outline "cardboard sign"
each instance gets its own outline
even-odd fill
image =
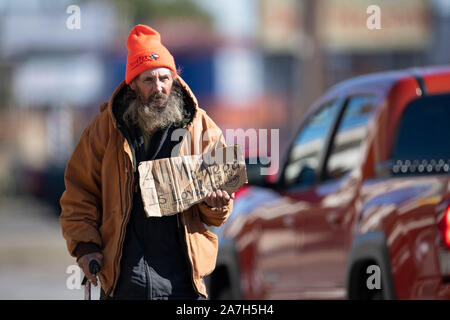
[[[204,200],[207,193],[218,190],[225,190],[230,195],[237,190],[247,182],[246,168],[244,159],[238,145],[214,150],[210,153],[198,155],[174,157],[142,162],[139,164],[140,186],[144,209],[148,217],[160,217],[179,213]]]

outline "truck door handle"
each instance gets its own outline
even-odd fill
[[[295,218],[291,215],[289,216],[285,216],[282,221],[284,226],[290,228],[296,227],[295,226]]]
[[[339,211],[334,211],[327,214],[326,219],[328,223],[335,225],[341,224],[343,220],[344,215],[344,211],[342,210],[337,210]]]

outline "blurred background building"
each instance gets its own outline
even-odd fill
[[[124,79],[126,64],[126,39],[131,28],[138,23],[150,25],[161,33],[163,43],[172,52],[184,78],[196,95],[201,107],[205,109],[222,129],[249,128],[279,129],[281,155],[296,130],[303,113],[327,88],[340,81],[360,74],[418,66],[450,63],[450,0],[150,0],[111,1],[55,0],[0,0],[0,194],[1,214],[11,214],[10,203],[20,198],[23,210],[27,211],[27,201],[39,201],[55,220],[59,213],[59,198],[64,188],[63,174],[65,165],[85,126],[98,111],[101,103],[108,100],[116,86]],[[373,12],[367,9],[374,4],[380,9],[380,29],[368,29],[368,21],[373,21]],[[79,9],[79,28],[70,29],[68,24],[76,12],[69,8],[74,5]],[[0,255],[0,282],[2,271],[4,256]],[[0,297],[7,297],[0,284]]]

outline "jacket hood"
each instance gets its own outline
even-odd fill
[[[115,128],[125,125],[122,119],[122,115],[128,106],[128,102],[126,100],[126,93],[129,88],[125,81],[122,81],[115,90],[107,103],[102,105],[100,109],[101,112],[106,108],[109,115]],[[189,87],[181,77],[177,76],[174,81],[178,81],[182,89],[183,95],[185,113],[185,117],[183,121],[182,126],[188,128],[192,125],[192,121],[196,115],[199,109],[197,100],[195,96]]]

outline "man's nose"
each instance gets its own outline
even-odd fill
[[[155,86],[156,92],[159,93],[165,93],[164,90],[163,84],[162,82],[157,80]]]

